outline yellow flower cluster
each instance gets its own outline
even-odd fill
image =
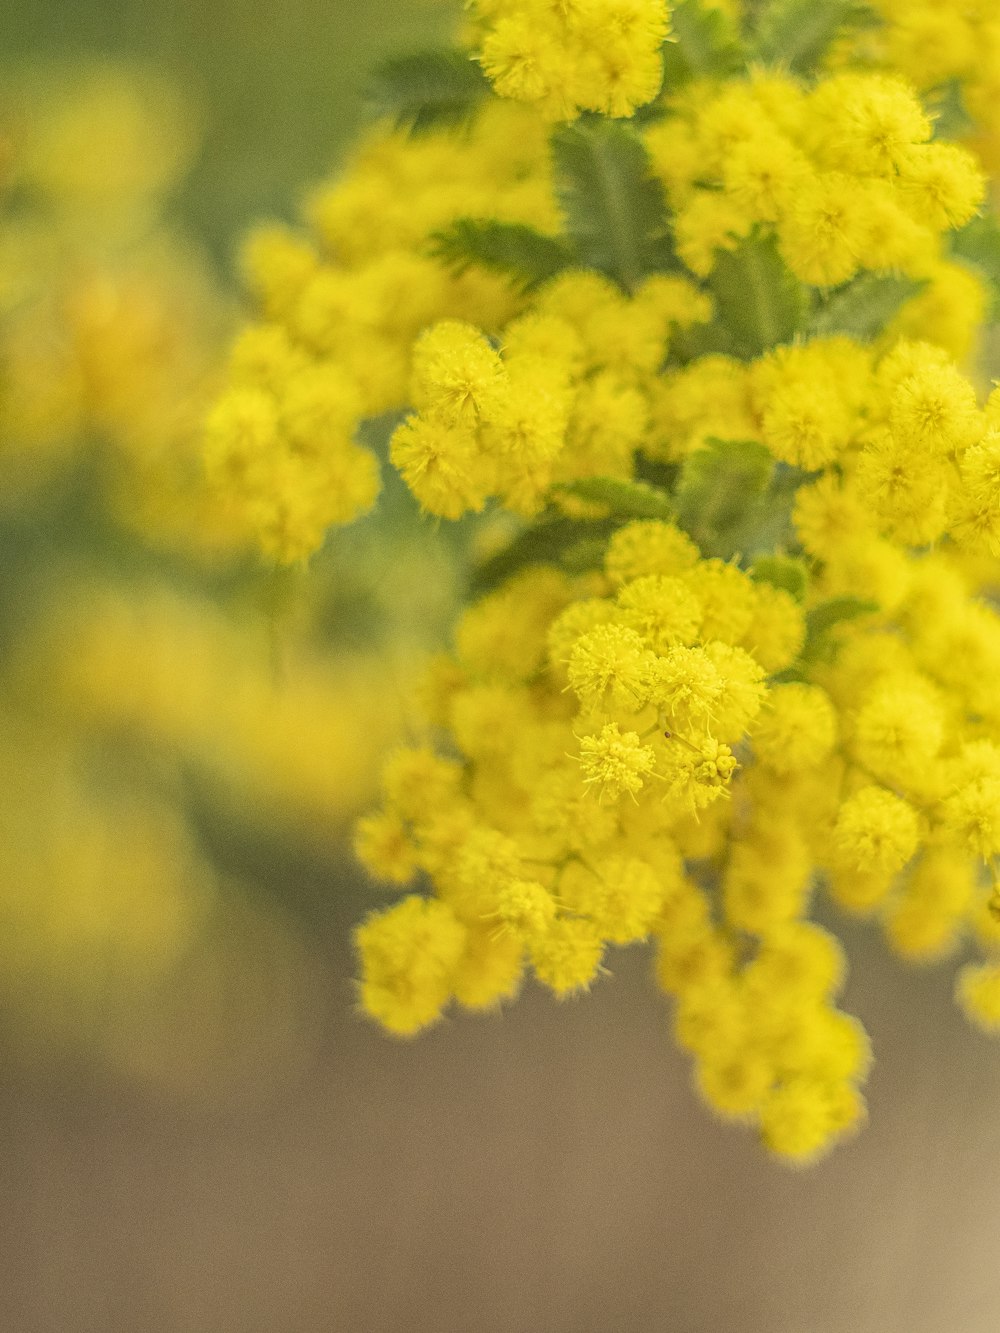
[[[962,551],[1000,557],[1000,393],[994,393],[982,410],[974,386],[942,349],[928,342],[899,339],[882,354],[844,337],[816,339],[781,348],[751,363],[713,355],[661,380],[654,429],[644,446],[650,455],[668,461],[683,460],[713,436],[760,441],[777,461],[809,473],[825,472],[798,491],[796,517],[799,540],[806,551],[824,564],[821,585],[829,595],[858,592],[861,552],[879,549],[876,539],[890,539],[904,548],[928,546],[947,535]],[[882,571],[887,579],[892,575],[886,554]]]
[[[446,320],[427,329],[414,345],[409,400],[418,411],[397,429],[391,443],[391,459],[426,512],[453,519],[482,509],[488,497],[499,497],[506,508],[529,517],[542,509],[554,483],[590,476],[632,476],[634,455],[648,431],[651,385],[665,356],[671,327],[685,327],[710,315],[711,303],[687,278],[670,275],[652,276],[629,298],[598,274],[575,270],[548,283],[527,313],[506,325],[498,352],[482,331],[467,323]]]
[[[841,339],[810,342],[725,367],[730,389],[715,404],[740,401],[740,419],[725,432],[764,442],[777,461],[813,472],[796,496],[793,528],[808,582],[806,602],[721,560],[705,560],[678,527],[653,521],[626,524],[609,541],[603,574],[575,584],[551,569],[525,574],[467,612],[459,630],[457,660],[437,672],[431,721],[448,732],[462,764],[418,751],[396,757],[387,771],[385,809],[362,824],[358,850],[373,873],[404,883],[419,869],[432,878],[438,897],[420,929],[447,928],[451,961],[434,971],[433,1004],[410,973],[424,953],[382,952],[382,931],[396,932],[403,908],[372,918],[359,936],[365,1008],[392,1031],[408,1033],[437,1017],[450,996],[476,1007],[511,995],[526,964],[559,995],[591,984],[606,944],[660,937],[660,985],[680,998],[680,1030],[689,1009],[701,1015],[684,1041],[699,1059],[699,1087],[719,1111],[758,1117],[766,1140],[780,1154],[809,1157],[856,1118],[865,1042],[826,1008],[838,968],[815,990],[817,1021],[850,1067],[821,1090],[822,1062],[797,1066],[746,1041],[747,1014],[724,1039],[702,1012],[723,1001],[738,1013],[773,939],[816,941],[804,920],[815,884],[824,883],[843,910],[880,916],[892,945],[906,958],[929,961],[954,951],[971,930],[995,950],[1000,931],[988,928],[993,873],[1000,850],[1000,713],[990,685],[1000,667],[1000,617],[985,598],[1000,554],[1000,469],[991,464],[1000,394],[980,409],[973,387],[937,347],[900,340],[883,353]],[[959,999],[978,1022],[996,1027],[996,963],[963,972]],[[826,644],[807,643],[807,618],[840,598],[859,599],[860,617],[831,631]],[[813,1080],[809,1116],[784,1083],[801,1077]],[[802,996],[796,987],[769,1000],[802,1021]],[[471,1001],[463,975],[473,949],[479,980]]]
[[[488,108],[467,135],[435,134],[415,142],[401,132],[373,134],[344,179],[316,193],[308,210],[316,241],[273,226],[258,231],[247,244],[244,263],[266,320],[246,331],[233,350],[230,385],[208,420],[205,463],[219,493],[237,505],[270,556],[292,563],[315,552],[331,524],[348,522],[372,505],[379,486],[375,456],[357,441],[360,422],[403,407],[408,400],[413,344],[420,331],[438,319],[474,319],[489,335],[498,331],[523,304],[502,277],[475,270],[456,277],[429,253],[429,237],[457,216],[491,216],[550,229],[557,225],[542,125],[530,111],[498,103]],[[419,445],[410,470],[420,470]]]
[[[453,655],[436,662],[422,689],[428,739],[388,759],[382,806],[358,824],[356,851],[372,875],[411,891],[357,928],[362,1010],[403,1037],[436,1022],[451,1002],[478,1011],[513,997],[528,974],[561,998],[590,988],[611,946],[655,940],[657,985],[672,998],[677,1040],[693,1056],[697,1089],[718,1114],[752,1124],[778,1157],[809,1162],[860,1124],[870,1051],[862,1026],[836,1006],[846,966],[838,941],[809,918],[820,891],[846,912],[877,918],[897,952],[915,961],[942,958],[973,937],[984,957],[959,973],[958,1001],[982,1028],[999,1029],[1000,710],[990,691],[1000,669],[1000,394],[985,400],[961,369],[985,317],[987,272],[961,262],[955,236],[983,207],[988,182],[973,152],[936,133],[933,114],[887,56],[901,14],[887,11],[864,70],[849,39],[802,74],[778,58],[731,76],[695,77],[712,50],[686,51],[695,72],[631,127],[590,116],[552,128],[583,110],[622,118],[656,94],[665,8],[636,0],[479,2],[473,10],[477,58],[506,104],[483,94],[467,129],[375,136],[342,182],[316,199],[311,216],[323,249],[272,231],[250,249],[255,285],[266,319],[235,350],[232,387],[209,424],[210,464],[246,506],[276,505],[256,526],[278,559],[303,557],[371,491],[328,473],[348,465],[360,479],[357,423],[394,409],[409,412],[392,429],[389,457],[426,514],[452,520],[493,506],[512,518],[514,541],[492,565],[495,587],[461,617]],[[294,443],[287,404],[303,376],[338,399],[338,431],[309,424]]]
[[[602,575],[575,582],[551,569],[531,570],[468,610],[459,628],[457,659],[436,669],[429,690],[436,724],[446,726],[460,757],[446,760],[423,748],[398,752],[385,769],[385,806],[359,824],[357,851],[374,875],[405,885],[421,870],[435,883],[434,899],[411,895],[359,928],[363,1008],[394,1033],[409,1034],[439,1017],[449,999],[478,1010],[515,994],[526,967],[559,997],[587,988],[598,977],[606,947],[655,937],[659,943],[658,979],[678,1001],[678,1036],[697,1058],[699,1088],[722,1113],[757,1122],[774,1150],[795,1159],[809,1157],[851,1126],[861,1114],[858,1086],[867,1066],[867,1043],[856,1025],[832,1005],[844,967],[834,940],[802,921],[810,896],[815,839],[784,816],[782,782],[739,772],[758,729],[783,764],[788,762],[780,728],[794,726],[799,760],[811,780],[831,762],[836,739],[834,706],[818,686],[767,686],[767,676],[787,669],[801,652],[805,615],[791,595],[718,560],[704,560],[678,528],[651,520],[626,525],[612,538]]]
[[[955,356],[967,353],[982,319],[986,296],[973,270],[945,257],[944,236],[980,207],[985,182],[972,156],[952,143],[929,142],[931,124],[911,90],[883,75],[837,74],[808,91],[788,76],[768,74],[685,99],[644,133],[653,166],[675,216],[676,249],[691,273],[653,274],[627,295],[598,273],[570,269],[527,296],[480,267],[457,276],[428,249],[434,231],[465,215],[529,224],[549,235],[558,225],[542,122],[528,110],[490,102],[468,133],[438,132],[413,141],[398,133],[375,135],[343,180],[316,195],[310,211],[320,248],[289,232],[268,227],[247,244],[247,265],[267,321],[246,330],[233,350],[229,387],[208,419],[204,457],[218,494],[238,508],[270,556],[291,563],[317,550],[329,525],[348,522],[372,505],[379,484],[374,456],[358,441],[361,422],[408,405],[416,410],[393,437],[392,459],[426,512],[450,518],[481,509],[490,496],[526,516],[541,509],[553,483],[586,476],[630,476],[637,447],[671,456],[712,436],[742,438],[745,395],[735,389],[739,369],[718,356],[703,356],[678,375],[659,375],[676,333],[711,319],[714,304],[696,280],[710,279],[720,254],[761,229],[775,228],[782,254],[795,277],[821,287],[844,283],[862,269],[902,271],[925,285],[897,316],[895,332],[937,341]],[[773,415],[809,412],[790,387]],[[820,435],[837,430],[818,401],[811,410]],[[830,345],[830,365],[850,359],[852,349]],[[804,446],[800,465],[815,466]]]
[[[983,160],[993,172],[1000,164],[1000,17],[991,0],[882,0],[873,0],[871,7],[881,18],[882,24],[868,31],[843,51],[841,57],[876,61],[902,74],[920,90],[932,94],[956,89],[961,99],[961,110],[973,118],[972,141]]]
[[[583,111],[599,112],[612,117],[626,117],[658,95],[663,77],[661,48],[670,28],[666,0],[474,0],[471,13],[479,28],[477,57],[499,95],[534,104],[547,119],[570,120]]]
[[[207,601],[154,584],[132,588],[77,589],[47,632],[48,670],[54,675],[53,701],[69,726],[89,734],[122,731],[149,736],[170,755],[182,756],[249,808],[330,837],[342,835],[346,822],[370,799],[375,787],[378,757],[398,736],[403,721],[393,679],[403,667],[386,656],[376,664],[368,656],[330,658],[316,646],[287,634],[279,664],[266,624],[226,616]]]
[[[448,730],[456,759],[422,748],[398,752],[386,767],[384,807],[358,826],[357,853],[375,876],[405,885],[420,871],[433,881],[435,898],[412,896],[371,917],[358,932],[363,1008],[391,1031],[406,1036],[438,1018],[449,999],[476,1010],[513,996],[527,967],[559,997],[587,987],[597,978],[606,946],[656,938],[658,984],[677,1000],[677,1039],[696,1057],[698,1089],[720,1114],[756,1122],[771,1150],[794,1161],[812,1158],[858,1121],[869,1050],[862,1029],[833,1005],[845,966],[836,941],[806,919],[817,884],[825,884],[843,910],[880,916],[893,947],[912,961],[939,959],[973,932],[998,961],[963,971],[959,999],[978,1023],[995,1028],[1000,931],[989,915],[991,880],[981,870],[1000,854],[1000,716],[988,687],[1000,662],[1000,617],[978,598],[958,555],[906,555],[873,534],[870,553],[900,562],[905,593],[838,631],[839,651],[832,659],[802,657],[807,614],[789,593],[697,552],[677,527],[653,521],[627,524],[611,539],[603,575],[574,581],[550,568],[527,572],[469,610],[459,627],[456,659],[437,666],[426,691],[433,723]],[[809,598],[822,606],[823,580],[818,578]]]
[[[664,185],[673,211],[678,254],[693,272],[708,278],[722,252],[733,249],[754,231],[775,231],[780,252],[792,273],[806,284],[827,288],[845,283],[863,269],[895,271],[927,283],[911,319],[940,331],[934,336],[957,355],[964,355],[983,315],[984,298],[971,272],[947,258],[942,235],[970,220],[984,200],[985,178],[972,153],[955,144],[931,139],[932,123],[911,88],[897,76],[850,71],[823,78],[810,89],[786,75],[770,70],[755,72],[748,80],[692,89],[669,104],[669,113],[644,132],[655,172]]]
[[[157,542],[204,552],[247,544],[227,500],[206,494],[201,458],[201,423],[215,383],[217,357],[228,326],[228,312],[207,265],[190,242],[175,236],[162,218],[166,196],[187,169],[194,145],[191,118],[172,86],[148,71],[98,64],[19,77],[0,106],[0,129],[8,154],[0,184],[0,463],[6,492],[28,498],[56,471],[93,453],[95,444],[111,452],[106,501],[117,522]]]

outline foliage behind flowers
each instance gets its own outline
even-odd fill
[[[1000,848],[1000,623],[992,599],[1000,553],[1000,403],[966,377],[995,298],[1000,245],[977,143],[992,162],[1000,28],[988,5],[864,6],[837,0],[662,4],[657,0],[477,0],[463,29],[468,48],[398,58],[381,68],[372,96],[381,117],[342,176],[314,193],[303,232],[267,228],[249,239],[245,263],[261,314],[233,349],[230,385],[208,419],[207,468],[276,560],[298,562],[375,501],[378,418],[391,460],[427,515],[508,514],[512,537],[471,575],[479,594],[422,687],[427,740],[388,759],[382,807],[358,825],[357,852],[375,876],[412,891],[358,927],[361,1007],[393,1034],[411,1035],[438,1019],[449,1003],[485,1010],[513,997],[527,972],[562,998],[598,981],[608,946],[655,940],[657,985],[672,998],[676,1038],[693,1057],[699,1091],[718,1114],[756,1126],[770,1150],[793,1163],[814,1159],[860,1122],[870,1053],[864,1029],[836,1005],[846,966],[837,938],[809,919],[817,894],[880,923],[898,953],[920,963],[953,954],[971,937],[983,958],[960,970],[957,998],[976,1024],[1000,1029],[996,864]]]

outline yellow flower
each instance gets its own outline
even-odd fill
[[[581,636],[572,650],[568,665],[568,675],[571,686],[584,706],[596,710],[609,706],[637,713],[649,699],[652,687],[652,673],[657,660],[634,629],[614,624],[601,624]]]
[[[478,58],[499,95],[537,104],[543,115],[557,119],[571,119],[583,109],[618,117],[627,116],[656,96],[663,77],[659,51],[668,30],[667,7],[663,0],[592,0],[588,3],[541,0],[480,0],[472,7],[482,28]]]
[[[396,1036],[409,1036],[438,1019],[451,994],[451,978],[465,944],[465,930],[444,903],[411,895],[386,912],[372,914],[355,932],[355,945],[363,966],[359,1000],[364,1011]]]
[[[833,836],[834,850],[845,866],[862,873],[889,874],[901,869],[916,850],[919,837],[918,819],[915,811],[904,800],[883,788],[868,784],[843,803],[838,814]]]
[[[598,787],[601,797],[613,800],[625,792],[634,795],[644,787],[644,780],[655,770],[656,756],[652,749],[641,744],[639,737],[635,732],[621,733],[617,723],[608,723],[603,727],[599,736],[583,737],[580,742],[581,764],[586,784]]]
[[[560,998],[589,988],[598,972],[603,952],[603,943],[596,927],[585,920],[567,917],[556,920],[544,937],[534,942],[529,949],[530,961],[536,977]]]

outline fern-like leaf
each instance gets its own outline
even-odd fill
[[[761,542],[755,536],[769,516],[767,497],[774,473],[774,462],[765,446],[758,442],[714,440],[686,458],[682,466],[676,492],[677,511],[681,523],[706,555],[728,558],[735,554],[746,555],[756,554]],[[775,539],[769,534],[763,540],[763,549],[774,549]]]
[[[846,27],[863,24],[870,19],[870,10],[856,0],[770,0],[758,16],[753,35],[754,54],[761,61],[786,67],[796,74],[807,74],[814,71],[839,33]]]
[[[625,291],[632,291],[648,273],[677,267],[671,244],[664,196],[661,185],[652,177],[648,155],[639,133],[624,123],[594,117],[557,129],[551,138],[558,194],[568,236],[582,265],[594,268],[613,278]]]
[[[941,85],[926,96],[925,101],[933,121],[935,139],[955,140],[970,134],[974,128],[974,121],[965,104],[963,86],[959,78],[954,78]]]
[[[991,317],[994,321],[1000,318],[1000,222],[991,214],[974,219],[952,235],[952,251],[955,257],[976,268],[986,284],[990,297]]]
[[[582,550],[589,546],[594,554],[592,563],[599,563],[599,555],[616,525],[613,519],[583,520],[559,516],[547,516],[523,530],[503,549],[480,564],[472,572],[469,591],[478,596],[498,588],[520,570],[536,565],[552,564],[579,570]]]
[[[487,78],[464,50],[453,48],[439,48],[391,58],[376,67],[370,81],[367,100],[372,115],[391,119],[397,127],[420,133],[441,125],[461,123],[469,119],[491,91]]]
[[[809,582],[808,568],[804,560],[796,557],[780,554],[759,556],[748,571],[754,582],[764,583],[787,592],[798,602],[804,601]]]
[[[647,482],[609,477],[591,477],[557,485],[557,490],[605,508],[610,515],[621,520],[642,519],[673,519],[675,511],[670,496],[660,488]]]
[[[879,611],[879,605],[874,601],[849,595],[832,598],[813,607],[806,615],[806,638],[801,656],[804,663],[829,660],[836,652],[837,636],[833,633],[839,626]]]
[[[880,334],[903,306],[923,289],[926,283],[897,275],[868,273],[863,274],[832,293],[814,313],[807,331],[814,336],[845,334],[859,341],[870,341]]]
[[[668,91],[696,78],[712,77],[723,78],[739,72],[745,63],[745,55],[735,28],[729,19],[720,9],[705,5],[698,0],[682,0],[672,11],[672,39],[663,47],[664,85]]]
[[[462,217],[431,237],[432,253],[458,273],[476,265],[506,275],[528,291],[575,262],[573,252],[566,243],[557,238],[545,235],[524,224]]]
[[[780,254],[775,236],[762,235],[749,238],[732,251],[719,250],[710,280],[719,323],[731,333],[735,353],[745,359],[753,359],[772,347],[790,341],[802,326],[806,300],[806,289],[789,271]]]

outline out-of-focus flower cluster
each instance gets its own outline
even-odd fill
[[[309,583],[274,577],[254,563],[240,509],[206,483],[200,450],[203,415],[219,383],[232,303],[195,243],[168,220],[169,205],[197,149],[197,123],[174,87],[149,70],[101,64],[46,67],[11,80],[0,104],[0,610],[0,757],[8,793],[0,839],[0,987],[6,1016],[1,1039],[29,1058],[52,1049],[85,1050],[115,1068],[198,1097],[266,1087],[304,1059],[317,1036],[323,962],[282,900],[280,873],[227,850],[227,837],[279,839],[334,871],[348,820],[373,797],[378,754],[398,736],[404,721],[396,680],[429,629],[420,620],[441,613],[427,597],[378,587],[390,550],[377,530],[358,542],[364,571],[345,558]],[[446,584],[437,601],[446,606],[451,588],[425,554],[408,562],[416,584]]]
[[[217,374],[218,347],[230,323],[228,304],[196,246],[164,222],[164,205],[190,163],[197,141],[196,124],[173,87],[149,72],[98,65],[47,68],[12,80],[1,106],[5,151],[0,181],[0,367],[3,379],[0,458],[6,494],[41,487],[57,469],[77,466],[83,457],[103,464],[103,483],[118,520],[139,534],[189,549],[192,543],[232,545],[241,539],[228,512],[207,496],[198,448],[202,407]]]

